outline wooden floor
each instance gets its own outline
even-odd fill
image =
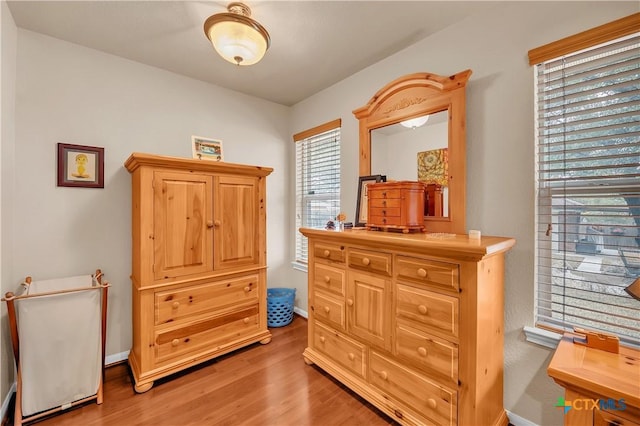
[[[307,343],[307,321],[297,315],[289,326],[271,329],[274,339],[267,345],[256,344],[156,382],[150,391],[140,395],[134,392],[128,364],[118,364],[107,369],[103,404],[88,403],[37,422],[37,426],[72,425],[118,425],[252,425],[297,425],[368,425],[395,425],[393,421],[315,366],[306,365],[301,355]]]

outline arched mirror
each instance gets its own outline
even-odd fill
[[[353,111],[359,122],[360,153],[359,168],[360,177],[378,174],[387,176],[387,181],[423,181],[427,185],[431,205],[424,210],[429,213],[424,219],[427,232],[442,232],[462,234],[466,232],[465,202],[466,198],[465,105],[465,87],[472,70],[467,70],[451,76],[442,76],[426,73],[410,74],[391,82],[376,93],[366,105]]]

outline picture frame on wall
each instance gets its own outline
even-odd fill
[[[359,181],[355,220],[355,227],[362,227],[366,226],[368,214],[368,196],[367,185],[371,183],[386,182],[386,176],[382,175],[372,175],[368,176],[360,176]]]
[[[222,140],[211,139],[197,136],[192,136],[192,150],[193,158],[197,159],[215,161],[223,161]]]
[[[104,148],[98,147],[62,143],[58,143],[57,148],[57,186],[68,187],[104,188]]]

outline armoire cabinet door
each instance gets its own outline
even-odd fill
[[[213,270],[213,222],[211,208],[212,204],[213,182],[212,176],[202,174],[156,171],[153,182],[154,200],[153,212],[154,236],[153,240],[154,252],[154,279],[162,279],[206,272]]]
[[[259,230],[258,209],[259,204],[258,195],[258,179],[253,177],[215,176],[214,205],[214,240],[215,244],[214,263],[215,271],[245,265],[259,264],[258,234]]]

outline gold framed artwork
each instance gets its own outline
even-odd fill
[[[422,152],[418,152],[417,157],[418,181],[427,183],[428,184],[434,183],[444,186],[448,186],[448,151],[446,147],[441,149],[431,150]]]
[[[58,143],[57,156],[57,186],[69,187],[104,188],[104,148],[70,144]]]
[[[192,136],[192,152],[193,158],[214,161],[223,161],[222,140],[210,139],[197,136]]]

